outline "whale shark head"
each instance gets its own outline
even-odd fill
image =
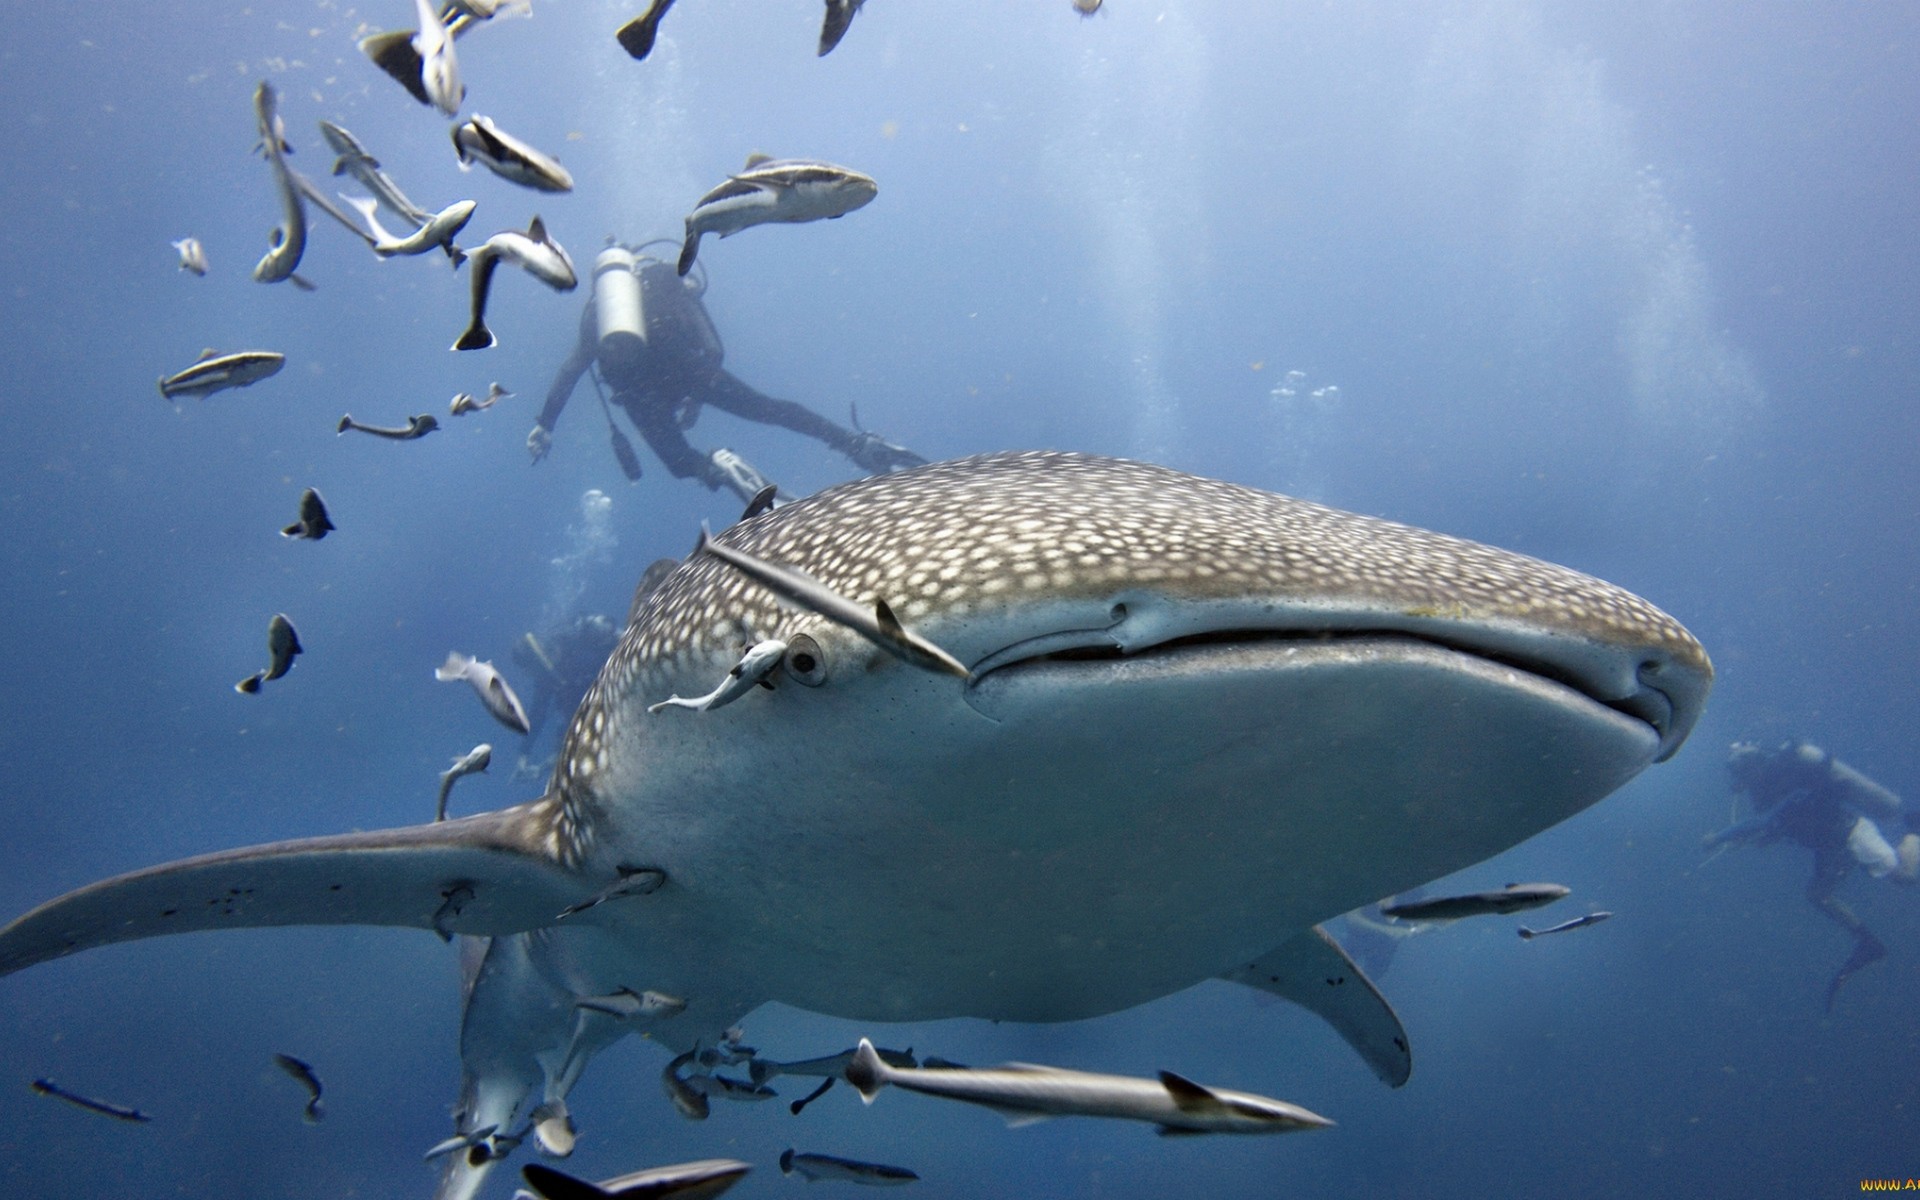
[[[1579,811],[1679,746],[1698,717],[1712,677],[1705,653],[1680,624],[1637,596],[1574,571],[1470,542],[1145,464],[1073,454],[1015,453],[972,458],[847,484],[738,524],[715,538],[721,547],[804,574],[856,605],[883,601],[907,628],[964,663],[969,679],[919,668],[842,623],[784,599],[714,553],[696,554],[644,600],[570,730],[553,785],[561,856],[591,875],[640,861],[661,866],[676,885],[650,903],[635,937],[669,960],[672,945],[729,944],[744,976],[720,989],[850,1016],[1062,1019],[1115,1010],[1187,985],[1335,914],[1486,858]],[[669,695],[708,692],[751,646],[770,638],[790,647],[767,688],[714,711],[646,710]]]

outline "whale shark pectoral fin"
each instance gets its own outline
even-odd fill
[[[281,842],[185,859],[95,883],[48,902],[0,930],[0,976],[100,945],[177,933],[226,928],[316,924],[412,926],[450,934],[501,935],[550,925],[555,913],[597,890],[558,862],[553,831],[558,801],[551,796],[512,809],[426,825]]]
[[[1260,989],[1303,1006],[1325,1020],[1366,1061],[1380,1080],[1398,1089],[1410,1079],[1411,1057],[1407,1036],[1395,1010],[1365,973],[1320,926],[1315,926],[1253,962],[1223,973],[1220,978]]]

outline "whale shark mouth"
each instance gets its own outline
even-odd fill
[[[1659,741],[1663,758],[1691,726],[1697,713],[1682,712],[1683,698],[1657,685],[1661,665],[1655,656],[1645,655],[1624,678],[1618,661],[1584,662],[1572,655],[1556,658],[1526,651],[1524,647],[1466,644],[1430,634],[1391,629],[1322,629],[1228,628],[1203,630],[1129,646],[1114,636],[1125,615],[1111,628],[1060,631],[1004,647],[974,666],[968,701],[989,716],[992,712],[971,698],[994,690],[992,680],[1006,681],[1044,666],[1142,668],[1169,656],[1189,657],[1192,651],[1265,652],[1277,666],[1364,648],[1373,656],[1396,654],[1395,646],[1442,651],[1562,686],[1596,705],[1646,724]]]

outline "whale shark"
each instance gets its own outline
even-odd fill
[[[530,1131],[551,1154],[571,1147],[567,1093],[595,1052],[637,1030],[683,1056],[767,1001],[860,1021],[904,1022],[956,1017],[1055,1023],[1115,1012],[1221,977],[1296,999],[1332,1022],[1388,1083],[1404,1082],[1411,1063],[1399,1022],[1373,988],[1330,988],[1358,972],[1318,923],[1484,860],[1583,810],[1680,748],[1704,709],[1713,667],[1692,634],[1649,601],[1577,571],[1470,541],[1140,462],[1063,452],[1005,452],[937,463],[843,484],[750,517],[702,541],[676,568],[649,571],[615,650],[576,711],[545,793],[525,804],[456,820],[229,850],[125,874],[54,899],[0,930],[0,975],[108,943],[193,931],[309,923],[411,926],[462,939],[467,993],[461,1040],[464,1081],[440,1196],[471,1197],[492,1163]],[[660,702],[713,691],[756,648],[777,640],[785,653],[732,703],[700,710]],[[577,1003],[625,990],[684,999],[632,1017]]]

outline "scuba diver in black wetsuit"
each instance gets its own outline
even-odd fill
[[[706,404],[751,421],[784,427],[821,442],[869,472],[880,474],[927,460],[872,433],[842,428],[800,404],[763,395],[723,369],[724,348],[701,300],[705,277],[680,279],[673,264],[613,243],[595,259],[592,297],[581,319],[579,342],[558,371],[527,445],[536,463],[550,450],[552,430],[581,377],[597,366],[596,388],[602,378],[639,433],[675,477],[700,479],[709,489],[730,488],[746,503],[769,484],[742,456],[724,448],[703,454],[689,445],[685,435]],[[610,408],[607,413],[616,456],[629,480],[638,480],[641,468],[630,444],[613,424]]]
[[[527,631],[510,655],[518,670],[514,678],[521,680],[529,726],[528,746],[536,746],[547,721],[557,714],[562,720],[560,735],[617,644],[621,630],[607,616],[596,613],[579,616],[541,635]],[[551,755],[544,759],[523,753],[515,767],[515,779],[536,779],[550,771]]]
[[[1857,867],[1874,876],[1912,885],[1920,875],[1920,839],[1900,797],[1809,742],[1788,742],[1767,750],[1752,742],[1735,742],[1727,763],[1735,792],[1747,795],[1753,815],[1709,836],[1703,842],[1709,849],[1729,845],[1766,845],[1784,838],[1813,852],[1813,872],[1805,893],[1808,902],[1855,937],[1855,949],[1829,983],[1825,1005],[1830,1012],[1840,986],[1856,972],[1885,956],[1885,946],[1835,893]]]

